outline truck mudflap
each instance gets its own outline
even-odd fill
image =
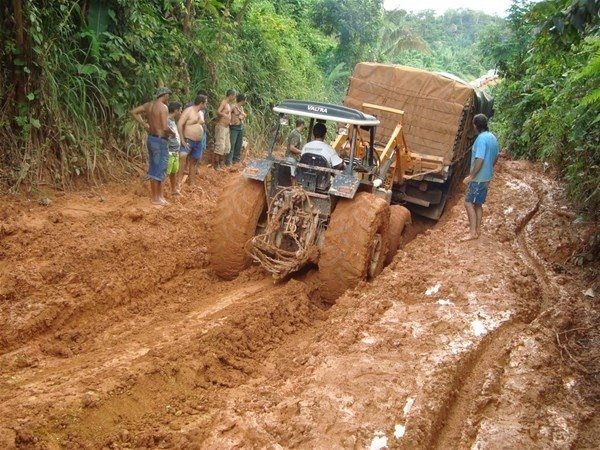
[[[353,198],[356,193],[358,188],[360,184],[359,180],[353,176],[344,174],[339,174],[334,177],[333,181],[329,190],[329,194],[345,198]]]
[[[248,163],[242,174],[246,178],[255,180],[260,181],[264,181],[271,170],[274,164],[274,160],[264,159],[251,159]]]

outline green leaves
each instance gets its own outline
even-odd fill
[[[104,32],[108,30],[109,16],[116,22],[116,17],[113,11],[105,4],[108,3],[100,0],[90,0],[88,5],[87,24],[89,28],[96,36],[100,36]]]
[[[498,17],[487,15],[481,11],[462,10],[450,10],[438,17],[431,11],[412,13],[400,10],[385,12],[383,26],[380,30],[379,44],[374,48],[374,58],[380,62],[387,62],[453,73],[465,79],[475,79],[494,66],[488,62],[501,45],[506,24],[504,20]],[[476,45],[484,40],[486,45]]]
[[[570,195],[591,218],[598,218],[600,214],[600,151],[600,130],[598,126],[600,110],[600,39],[594,31],[594,22],[579,25],[573,12],[587,6],[587,1],[548,0],[520,9],[515,1],[510,18],[511,32],[502,52],[493,53],[498,64],[502,68],[506,79],[498,88],[496,99],[496,116],[494,125],[502,131],[501,140],[510,148],[512,155],[549,161],[564,175]]]
[[[325,33],[338,41],[335,57],[331,59],[331,68],[342,62],[348,67],[352,67],[358,62],[368,55],[377,42],[378,32],[382,25],[383,9],[382,0],[348,0],[341,2],[337,0],[317,0],[312,9],[314,23]]]

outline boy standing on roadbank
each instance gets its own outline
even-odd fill
[[[499,152],[499,147],[497,139],[488,129],[488,118],[483,114],[477,114],[473,119],[473,125],[477,131],[478,135],[473,145],[471,160],[471,171],[464,181],[467,186],[465,197],[465,207],[467,212],[470,228],[469,236],[463,239],[465,241],[476,239],[480,236],[480,231],[482,219],[482,206],[486,199],[487,195],[489,182],[493,177],[494,171],[494,167],[497,161]]]
[[[227,162],[227,157],[231,149],[230,134],[231,115],[232,109],[231,103],[236,99],[236,91],[230,88],[226,93],[226,97],[221,102],[217,111],[218,117],[218,121],[215,127],[215,145],[214,149],[215,159],[214,164],[216,169]]]
[[[131,110],[130,113],[136,121],[148,130],[147,144],[149,165],[147,175],[150,180],[151,200],[155,206],[163,206],[168,204],[163,195],[163,184],[167,167],[168,153],[167,139],[174,134],[169,129],[167,121],[168,115],[168,109],[167,105],[169,96],[172,92],[169,88],[161,87],[156,92],[154,101],[145,103]],[[148,121],[147,123],[140,117],[144,113]]]
[[[172,195],[176,196],[180,195],[178,175],[180,164],[179,164],[181,141],[177,126],[177,122],[181,114],[181,104],[177,102],[171,102],[168,107],[169,114],[168,119],[168,128],[175,134],[168,139],[168,150],[169,154],[166,172],[170,179]]]

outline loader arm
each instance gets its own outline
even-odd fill
[[[379,157],[380,167],[390,167],[390,174],[393,174],[393,183],[401,183],[405,180],[412,179],[418,179],[429,173],[441,172],[444,166],[442,157],[412,152],[408,149],[405,138],[403,128],[403,121],[404,111],[388,107],[367,103],[362,103],[363,109],[372,109],[386,112],[399,116],[398,122]],[[394,158],[390,165],[388,162],[390,158]],[[382,174],[385,179],[387,174]]]

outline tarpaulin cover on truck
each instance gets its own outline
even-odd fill
[[[423,154],[443,157],[445,166],[458,160],[468,151],[466,135],[472,133],[469,126],[473,111],[468,111],[475,100],[475,90],[462,80],[410,67],[387,65],[372,63],[359,63],[355,67],[344,104],[352,108],[363,109],[362,104],[368,103],[400,109],[405,112],[403,123],[405,137],[410,151]],[[392,132],[398,122],[398,115],[378,110],[375,114],[382,122],[377,131],[376,141],[385,142]]]

